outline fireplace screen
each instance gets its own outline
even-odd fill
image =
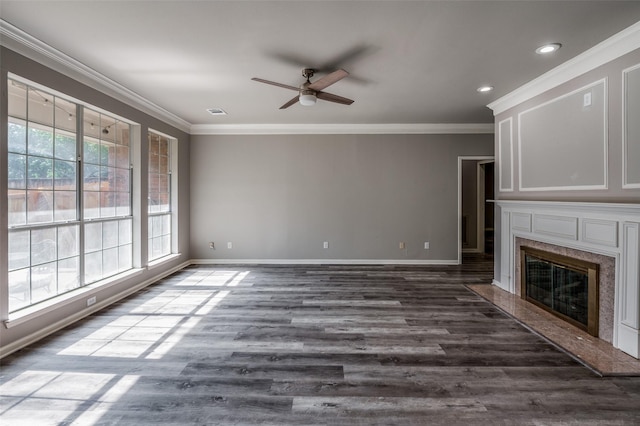
[[[522,294],[525,299],[549,311],[571,323],[587,331],[597,337],[597,269],[597,265],[568,257],[525,247],[521,247],[522,253]]]

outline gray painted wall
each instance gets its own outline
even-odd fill
[[[285,260],[320,259],[333,260],[454,261],[458,258],[457,221],[458,155],[493,155],[493,135],[321,135],[255,136],[191,136],[191,255],[196,259],[241,260]],[[431,248],[424,251],[424,241],[429,241]],[[405,250],[399,249],[399,242],[406,242]],[[209,242],[215,242],[216,250],[209,249]],[[329,242],[329,249],[322,248],[325,241]],[[227,242],[232,242],[233,249],[227,249]]]
[[[92,105],[134,121],[140,125],[142,138],[137,155],[147,152],[147,129],[152,129],[166,134],[178,139],[178,199],[179,235],[178,246],[180,254],[177,258],[157,266],[150,270],[146,268],[147,239],[134,236],[141,248],[142,257],[139,261],[143,269],[135,276],[107,288],[99,288],[88,293],[82,299],[62,305],[58,308],[39,317],[8,329],[0,325],[0,337],[3,347],[21,339],[34,335],[51,325],[87,311],[86,298],[95,295],[97,299],[97,305],[111,297],[121,294],[137,284],[150,280],[189,260],[189,206],[190,202],[189,183],[189,135],[106,95],[49,69],[6,48],[0,46],[2,102],[0,104],[0,115],[2,122],[0,128],[0,161],[2,165],[0,175],[0,252],[7,253],[7,213],[6,174],[4,166],[7,157],[6,124],[6,75],[10,72]],[[138,173],[134,170],[138,185],[142,188],[134,202],[142,211],[140,214],[142,235],[146,235],[146,215],[147,161],[145,155]],[[7,282],[7,271],[6,256],[0,256],[0,300],[6,300]],[[7,309],[6,304],[0,307],[0,321],[7,319]]]

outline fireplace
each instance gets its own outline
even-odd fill
[[[527,290],[522,285],[523,280],[521,247],[528,247],[597,264],[597,300],[590,303],[597,311],[597,338],[606,342],[634,357],[640,359],[640,232],[640,204],[626,204],[501,200],[496,202],[498,208],[496,218],[499,243],[496,247],[496,273],[493,284],[520,297]]]
[[[521,297],[526,300],[548,311],[594,336],[598,337],[598,302],[599,298],[598,283],[599,265],[585,260],[562,255],[522,245],[520,249],[521,257]]]

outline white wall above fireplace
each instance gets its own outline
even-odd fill
[[[542,242],[613,257],[616,263],[613,342],[614,346],[635,357],[640,359],[640,204],[585,203],[573,202],[504,201],[497,201],[496,226],[499,231],[496,252],[497,279],[493,283],[506,291],[516,294],[516,279],[514,275],[516,258],[515,247],[515,238],[520,237]]]

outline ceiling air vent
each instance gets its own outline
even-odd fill
[[[208,112],[212,115],[227,115],[226,111],[220,108],[208,108],[207,111]]]

